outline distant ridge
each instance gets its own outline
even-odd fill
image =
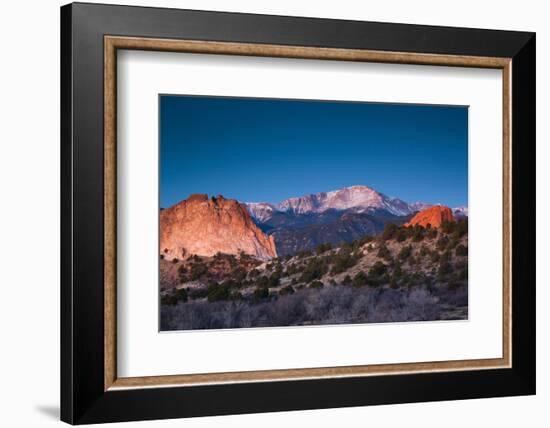
[[[368,186],[362,185],[356,185],[336,190],[285,199],[279,203],[259,202],[243,202],[253,218],[262,224],[279,212],[285,213],[300,214],[322,213],[329,210],[350,211],[357,213],[368,213],[385,212],[394,216],[404,216],[411,215],[436,205],[432,203],[418,202],[408,203],[398,198],[389,197]],[[459,216],[468,216],[468,207],[458,207],[453,209],[453,213]]]

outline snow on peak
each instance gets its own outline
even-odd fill
[[[251,216],[258,221],[261,222],[265,221],[271,217],[273,212],[278,210],[271,204],[266,202],[245,202],[244,204],[248,211]]]
[[[261,217],[266,217],[267,211],[271,214],[273,210],[298,214],[313,213],[318,213],[326,211],[330,209],[339,210],[345,210],[352,209],[358,212],[367,212],[377,210],[383,210],[395,215],[407,215],[413,212],[410,208],[407,203],[397,198],[390,198],[383,194],[367,186],[361,185],[356,185],[340,189],[297,197],[289,198],[277,204],[253,203],[247,203],[248,209],[255,218],[261,221]]]
[[[271,217],[274,212],[288,212],[296,214],[319,213],[332,209],[337,210],[352,210],[356,212],[363,212],[384,211],[397,216],[409,215],[435,205],[422,202],[408,203],[398,198],[387,196],[370,187],[363,185],[354,185],[335,190],[286,199],[277,204],[262,202],[247,202],[245,205],[252,217],[261,222],[265,221]],[[452,212],[459,212],[466,217],[468,212],[467,207],[457,207]]]

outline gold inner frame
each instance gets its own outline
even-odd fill
[[[321,378],[354,377],[374,375],[504,368],[511,367],[511,182],[512,176],[511,149],[511,59],[507,58],[392,52],[366,50],[240,43],[105,36],[104,42],[104,391],[115,389],[248,382]],[[116,126],[117,49],[271,57],[407,64],[469,67],[501,69],[503,85],[503,292],[503,320],[502,327],[503,341],[502,358],[351,366],[196,374],[117,378],[116,336],[117,332],[116,317],[116,199],[117,178],[116,159]]]

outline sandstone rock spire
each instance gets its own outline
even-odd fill
[[[265,234],[256,226],[245,207],[235,200],[227,199],[220,195],[209,199],[206,194],[194,194],[188,198],[160,212],[160,253],[166,259],[171,260],[175,258],[182,259],[192,255],[207,256],[212,256],[219,252],[238,255],[242,252],[260,259],[269,259],[277,256],[274,238]]]

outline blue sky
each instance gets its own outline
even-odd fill
[[[312,101],[161,95],[160,100],[160,205],[167,208],[194,193],[206,193],[210,196],[219,194],[242,201],[263,201],[275,203],[287,198],[356,185],[367,185],[389,196],[398,197],[408,202],[442,203],[451,206],[467,205],[468,167],[468,107]]]

